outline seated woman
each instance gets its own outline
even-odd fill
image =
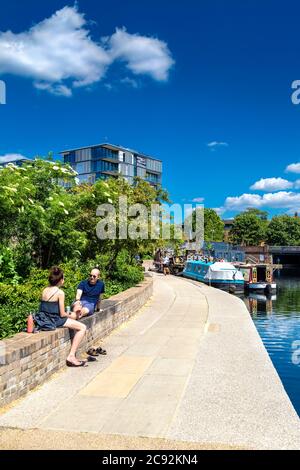
[[[72,342],[71,349],[66,361],[67,366],[72,367],[78,367],[86,365],[86,361],[80,361],[76,359],[76,352],[80,343],[84,337],[86,330],[86,326],[82,323],[76,320],[76,314],[72,311],[69,315],[65,310],[65,294],[60,288],[64,283],[64,275],[63,270],[58,267],[52,267],[49,276],[49,286],[43,289],[40,307],[40,312],[42,312],[46,321],[52,325],[53,329],[62,327],[71,329],[75,331],[75,334]]]

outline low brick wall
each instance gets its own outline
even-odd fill
[[[0,407],[24,395],[33,388],[47,380],[53,373],[65,366],[66,358],[69,352],[72,332],[63,328],[48,332],[42,332],[35,334],[20,333],[11,338],[0,342]],[[145,280],[135,287],[102,301],[101,306],[102,312],[97,312],[92,316],[82,320],[87,326],[87,333],[78,352],[84,351],[106,336],[140,309],[152,295],[153,289],[153,282],[150,276],[146,275]]]

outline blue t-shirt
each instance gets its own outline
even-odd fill
[[[81,299],[83,301],[87,301],[91,303],[95,306],[99,300],[101,294],[105,292],[105,285],[103,281],[99,280],[96,281],[98,282],[94,285],[90,284],[88,280],[85,280],[80,282],[77,289],[82,290],[82,294]]]

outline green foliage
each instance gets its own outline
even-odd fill
[[[35,305],[29,304],[22,304],[17,306],[5,305],[1,305],[0,320],[0,339],[7,338],[17,333],[22,331],[26,326],[28,313],[35,310]]]
[[[300,220],[298,217],[294,217],[286,215],[281,215],[272,218],[268,227],[267,232],[267,241],[269,245],[280,246],[284,245],[291,246],[295,246],[300,245]]]
[[[213,241],[223,241],[224,233],[224,224],[218,214],[212,209],[208,208],[204,208],[204,240],[208,242]]]
[[[31,271],[29,278],[21,284],[12,285],[4,283],[0,283],[0,338],[8,337],[20,331],[26,327],[26,320],[29,312],[37,311],[42,291],[48,284],[48,270],[40,270],[36,268]],[[104,298],[108,298],[126,289],[135,285],[143,279],[143,272],[141,268],[137,266],[128,264],[129,258],[125,252],[119,255],[117,259],[117,270],[113,279],[109,279],[104,278],[106,289]],[[101,268],[101,263],[106,263],[102,256],[95,260],[91,260],[87,263],[79,263],[76,261],[71,261],[61,265],[64,272],[65,282],[63,288],[65,295],[65,306],[70,305],[74,300],[77,287],[80,281],[87,278],[90,271],[93,267],[98,266]]]
[[[61,164],[48,156],[47,160],[38,158],[19,167],[12,164],[0,169],[0,338],[9,336],[25,328],[28,313],[37,309],[41,292],[48,282],[48,269],[55,264],[64,268],[66,305],[73,302],[78,283],[87,277],[90,269],[98,266],[106,285],[106,298],[139,283],[143,277],[143,271],[134,258],[137,253],[141,254],[153,252],[157,243],[153,240],[143,238],[138,232],[144,228],[150,229],[150,211],[145,225],[138,227],[136,239],[118,239],[122,217],[118,210],[119,196],[126,196],[128,206],[135,204],[143,204],[150,210],[151,204],[169,200],[166,191],[158,190],[137,177],[135,186],[130,185],[122,178],[97,181],[94,185],[76,184],[76,174],[70,166]],[[113,204],[117,209],[116,239],[99,240],[96,233],[96,227],[100,220],[96,213],[98,206],[105,203]],[[131,218],[134,224],[138,219],[139,213]]]
[[[208,242],[215,241],[223,241],[224,235],[224,223],[216,212],[216,211],[210,208],[203,208],[204,228],[204,235],[202,232],[202,236],[204,236],[204,241]],[[197,219],[196,211],[193,211],[192,216],[192,226],[194,233],[196,229],[196,217]],[[201,212],[201,208],[197,210]],[[198,211],[198,216],[200,215]]]
[[[248,210],[239,214],[235,217],[234,222],[232,228],[230,232],[230,239],[233,243],[248,246],[254,245],[258,245],[265,240],[268,223],[265,217],[265,213],[261,211],[254,209],[248,209]]]
[[[19,277],[16,270],[16,265],[13,251],[10,247],[6,247],[2,246],[1,248],[0,246],[0,282],[4,279],[8,281],[12,284],[17,284],[20,279],[20,275]]]

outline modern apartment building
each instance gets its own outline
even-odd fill
[[[64,157],[64,163],[69,163],[77,173],[80,182],[87,182],[92,184],[98,179],[104,179],[121,175],[132,185],[134,181],[134,177],[139,177],[156,187],[161,186],[162,172],[162,162],[159,160],[131,149],[120,146],[106,143],[96,145],[68,150],[59,153]]]
[[[16,158],[9,159],[8,161],[2,161],[0,157],[0,167],[5,167],[9,164],[13,164],[17,166],[22,166],[22,164],[27,162],[31,161],[29,158],[25,157],[17,157],[16,155]]]

